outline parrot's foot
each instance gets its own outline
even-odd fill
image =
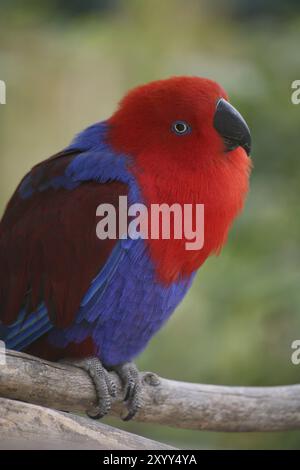
[[[126,405],[128,410],[128,414],[122,419],[125,421],[129,421],[135,416],[142,406],[143,403],[142,398],[142,384],[139,371],[134,363],[129,362],[110,368],[115,371],[121,380],[124,387],[125,391],[124,401]]]
[[[59,362],[72,364],[85,370],[91,378],[95,386],[97,398],[97,405],[92,409],[87,411],[88,416],[93,419],[100,419],[109,413],[113,398],[117,397],[117,388],[116,384],[109,374],[108,370],[116,373],[120,379],[125,390],[124,401],[128,410],[127,414],[123,419],[125,422],[131,420],[141,408],[143,404],[142,395],[142,380],[139,371],[134,363],[128,362],[115,366],[111,366],[106,369],[97,357],[91,357],[80,361],[76,360],[68,360],[66,359]],[[154,373],[148,373],[149,377],[143,380],[154,386],[159,384],[158,378]]]
[[[87,411],[88,416],[93,419],[99,419],[107,415],[111,408],[112,398],[115,398],[117,394],[117,388],[115,383],[110,376],[108,372],[104,367],[101,362],[97,357],[91,357],[93,358],[88,358],[76,364],[87,372],[91,378],[94,384],[96,390],[97,400],[98,402],[96,407],[92,409]]]

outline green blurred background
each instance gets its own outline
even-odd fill
[[[168,378],[203,383],[262,386],[300,382],[300,366],[291,364],[291,341],[300,338],[300,258],[299,183],[300,179],[299,140],[300,107],[291,104],[291,82],[300,78],[300,1],[144,0],[33,1],[0,0],[0,78],[7,83],[7,104],[0,107],[0,213],[19,180],[32,165],[64,147],[77,132],[91,123],[108,117],[125,91],[140,83],[174,75],[198,75],[213,78],[226,88],[233,102],[247,119],[253,134],[253,155],[254,169],[251,182],[251,190],[244,213],[235,224],[227,245],[220,257],[209,260],[200,271],[190,293],[166,326],[153,340],[138,360],[139,368],[152,370]],[[124,424],[110,418],[109,423],[139,434],[186,448],[300,448],[300,432],[231,434],[188,431],[135,423]]]

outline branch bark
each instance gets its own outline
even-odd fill
[[[143,392],[144,406],[135,419],[139,421],[162,424],[180,428],[217,431],[279,431],[300,429],[300,385],[268,387],[238,387],[207,385],[180,382],[159,378],[159,384],[155,386],[152,373],[145,372],[143,376]],[[6,366],[0,366],[0,393],[1,397],[65,411],[82,412],[91,407],[95,402],[95,392],[91,380],[85,372],[77,367],[58,363],[51,363],[16,351],[6,351]],[[117,416],[125,412],[122,400],[123,393],[120,381],[112,372],[118,387],[118,394],[112,408],[112,415]]]
[[[172,447],[129,433],[89,419],[18,401],[0,398],[0,449],[32,449],[95,450],[104,449],[115,450],[170,450]]]

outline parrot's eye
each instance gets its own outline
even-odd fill
[[[172,125],[172,131],[178,135],[185,135],[191,132],[191,128],[189,124],[187,122],[183,121],[175,121]]]

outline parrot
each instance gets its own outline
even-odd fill
[[[34,166],[22,180],[8,203],[0,224],[0,338],[9,349],[20,351],[51,361],[73,360],[89,374],[95,387],[98,402],[86,413],[97,420],[109,413],[117,388],[109,371],[115,371],[124,386],[124,403],[127,408],[126,420],[132,419],[142,407],[142,378],[134,360],[146,347],[153,336],[166,322],[190,289],[196,274],[208,257],[219,254],[227,239],[228,233],[235,219],[242,211],[248,192],[252,167],[250,130],[245,120],[230,102],[226,91],[215,81],[197,76],[173,76],[137,86],[128,92],[110,117],[91,125],[77,135],[66,148]],[[187,250],[185,237],[155,238],[99,238],[96,233],[97,207],[104,202],[117,208],[120,196],[127,196],[129,204],[143,204],[149,208],[154,204],[204,205],[204,243],[200,249]]]

